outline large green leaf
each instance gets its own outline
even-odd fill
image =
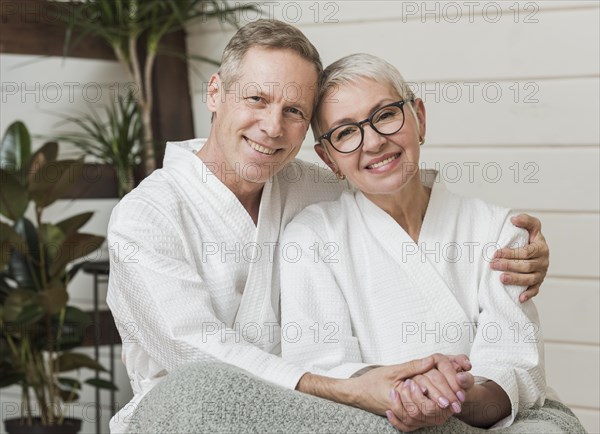
[[[21,372],[13,370],[8,367],[0,366],[2,369],[2,374],[0,377],[0,388],[8,387],[18,383],[25,380],[25,375]]]
[[[69,299],[68,294],[65,287],[61,285],[58,285],[53,287],[47,288],[39,293],[39,300],[49,314],[54,315],[58,314],[66,305]]]
[[[106,369],[101,365],[93,359],[88,356],[84,354],[78,353],[67,352],[62,354],[55,359],[55,371],[60,372],[64,372],[82,368],[88,368],[93,370],[102,371],[106,371]]]
[[[61,247],[65,239],[65,235],[61,228],[56,225],[48,223],[43,223],[40,228],[40,232],[45,246],[46,256],[46,260],[50,262],[55,258]]]
[[[69,235],[74,232],[80,229],[84,224],[88,222],[93,215],[93,212],[87,212],[65,219],[55,225],[66,235]]]
[[[67,306],[66,308],[64,320],[60,334],[60,339],[57,338],[56,347],[54,348],[58,351],[64,351],[72,349],[81,345],[85,337],[87,329],[92,325],[92,321],[89,315],[81,310],[71,306]],[[58,317],[52,318],[53,335],[58,337],[59,335],[57,332],[59,325]]]
[[[30,135],[25,125],[20,121],[16,121],[11,124],[6,131],[0,143],[0,168],[16,173],[21,168],[28,162],[31,154],[31,140]]]
[[[27,170],[26,177],[23,178],[27,180],[25,184],[29,183],[35,176],[35,175],[40,168],[46,164],[56,161],[58,153],[58,144],[55,142],[47,142],[31,156],[28,165]]]
[[[4,268],[9,262],[12,249],[25,250],[25,242],[13,228],[6,223],[0,222],[0,270],[4,269]]]
[[[77,390],[81,389],[81,382],[78,380],[73,378],[65,377],[58,377],[58,381],[61,387],[65,387],[71,389],[77,389]]]
[[[102,244],[104,240],[104,237],[83,233],[72,233],[64,241],[51,264],[50,269],[50,280],[54,281],[58,277],[62,276],[68,263],[74,260],[85,256],[98,249]]]
[[[14,221],[20,218],[26,211],[29,200],[29,195],[26,187],[21,184],[16,176],[3,169],[0,169],[0,184],[3,188],[0,188],[0,213]]]
[[[39,249],[38,236],[36,229],[31,221],[23,217],[16,222],[14,229],[26,243],[26,253],[21,253],[18,251],[13,251],[9,265],[9,273],[13,279],[17,282],[20,287],[38,291],[41,290],[40,255]]]
[[[58,199],[65,195],[80,180],[83,169],[83,162],[80,160],[62,160],[48,163],[40,167],[38,171],[29,179],[29,190],[31,197],[39,207],[47,207]]]
[[[85,383],[101,389],[111,390],[116,391],[119,389],[116,385],[109,381],[98,378],[98,379],[94,378],[90,378],[90,379],[85,380]]]
[[[3,306],[3,321],[11,324],[15,326],[24,326],[31,323],[31,318],[36,315],[37,308],[32,308],[29,306],[39,306],[36,299],[36,293],[31,291],[20,289],[16,289],[7,296]]]

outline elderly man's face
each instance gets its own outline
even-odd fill
[[[291,50],[268,49],[253,47],[244,56],[238,82],[227,84],[226,90],[218,76],[214,75],[211,84],[215,90],[209,94],[208,108],[215,113],[210,140],[214,139],[212,156],[216,161],[208,162],[224,165],[227,172],[222,180],[226,185],[233,177],[244,182],[264,183],[297,155],[307,131],[311,117],[316,90],[317,74],[315,66]]]
[[[330,144],[325,142],[330,154],[325,153],[322,145],[317,145],[316,149],[320,156],[332,169],[346,176],[359,189],[367,195],[392,195],[401,190],[416,173],[420,158],[419,131],[417,121],[408,107],[404,107],[404,125],[397,133],[385,136],[377,133],[369,124],[363,125],[364,131],[363,145],[353,152],[344,154],[332,149]],[[320,111],[318,120],[321,131],[328,131],[338,126],[352,122],[359,122],[368,117],[375,111],[382,107],[402,99],[389,85],[365,78],[337,87],[334,95],[326,95]],[[425,133],[425,112],[421,99],[415,103],[421,135]],[[342,129],[338,134],[345,134],[346,130]]]

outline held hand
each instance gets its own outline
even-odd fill
[[[465,399],[465,387],[471,387],[473,382],[472,375],[462,371],[471,369],[471,365],[466,355],[449,356],[435,354],[431,356],[434,360],[436,366],[427,372],[406,380],[398,387],[390,393],[392,405],[391,409],[385,413],[388,419],[393,426],[404,431],[410,431],[423,427],[443,424],[449,417],[461,412],[461,404]],[[457,378],[457,373],[461,374]]]
[[[395,365],[379,367],[373,369],[358,377],[345,380],[350,387],[354,398],[351,403],[352,405],[382,416],[391,408],[391,396],[390,392],[395,389],[403,380],[429,371],[434,368],[434,357],[428,357],[424,359],[414,360],[406,363]],[[397,411],[401,412],[399,406]]]
[[[501,275],[501,281],[505,284],[528,286],[527,290],[521,294],[520,299],[522,303],[535,296],[539,293],[540,286],[546,275],[549,264],[549,249],[544,236],[541,232],[541,223],[539,219],[525,214],[521,214],[511,218],[511,222],[516,226],[526,229],[529,233],[529,244],[521,248],[512,249],[506,248],[496,251],[494,258],[495,259],[491,264],[493,269],[506,272]]]

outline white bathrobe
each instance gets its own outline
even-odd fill
[[[189,362],[220,361],[240,367],[263,379],[285,387],[294,388],[305,370],[280,358],[279,301],[279,265],[281,252],[277,243],[283,228],[305,206],[318,201],[336,199],[347,184],[337,182],[333,174],[296,159],[264,186],[257,226],[235,196],[194,153],[204,144],[203,139],[168,144],[163,169],[154,172],[120,202],[113,211],[108,228],[108,240],[111,264],[107,300],[123,341],[123,356],[135,398],[110,420],[112,433],[126,430],[128,419],[143,396],[172,369]]]
[[[437,353],[470,355],[474,375],[493,380],[506,391],[513,407],[512,414],[494,427],[510,426],[518,409],[543,403],[545,390],[543,346],[536,309],[531,300],[521,305],[517,299],[523,287],[501,285],[498,273],[489,267],[496,248],[527,244],[528,232],[511,225],[509,211],[473,198],[461,197],[446,190],[433,171],[421,172],[423,182],[433,188],[417,244],[386,212],[358,192],[344,192],[339,200],[309,206],[288,225],[281,240],[282,245],[295,244],[301,251],[299,258],[283,262],[281,267],[282,353],[284,359],[301,363],[312,372],[344,379],[367,365],[400,363]]]

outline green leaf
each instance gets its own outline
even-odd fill
[[[46,207],[65,195],[80,179],[83,171],[83,162],[80,160],[62,160],[48,163],[40,167],[33,177],[31,177],[29,184],[29,192],[38,207]]]
[[[86,313],[72,306],[66,306],[64,321],[61,330],[58,334],[58,328],[60,324],[57,317],[52,319],[52,328],[54,337],[60,335],[60,339],[55,344],[55,349],[58,351],[64,351],[73,349],[81,345],[84,340],[86,334],[86,330],[92,325],[91,317]]]
[[[0,190],[0,213],[14,221],[22,217],[26,210],[29,202],[29,195],[26,187],[24,187],[14,175],[3,169],[0,169],[0,184],[2,187]]]
[[[86,380],[85,379],[85,383],[101,389],[111,390],[115,391],[119,390],[117,386],[111,382],[106,380],[93,378],[91,378]]]
[[[7,170],[14,173],[24,166],[29,160],[31,153],[31,140],[30,135],[24,123],[20,121],[16,121],[11,124],[6,131],[0,143],[0,168]]]
[[[90,220],[94,213],[92,212],[87,212],[65,219],[55,225],[62,231],[64,235],[69,235],[74,232],[78,230],[86,223]]]
[[[13,228],[6,223],[0,222],[0,271],[9,263],[11,255],[12,249],[24,249],[25,242]]]
[[[46,254],[46,260],[51,261],[55,258],[61,247],[65,239],[64,233],[58,226],[48,223],[43,223],[40,227],[40,231],[45,248]]]
[[[17,326],[24,327],[34,324],[40,320],[45,316],[45,311],[44,307],[38,304],[31,304],[24,306],[14,322],[13,325]]]
[[[31,313],[22,314],[25,309],[29,306],[35,306],[39,304],[36,301],[36,293],[34,292],[22,289],[14,289],[6,298],[3,308],[3,321],[17,326],[21,325],[18,321],[28,319]]]
[[[73,378],[65,377],[58,377],[57,379],[60,385],[62,386],[66,386],[67,388],[80,390],[81,388],[81,382],[78,380]]]
[[[64,286],[56,286],[51,288],[45,289],[39,293],[39,300],[43,305],[48,313],[55,315],[59,313],[66,305],[69,299],[68,294]]]
[[[21,288],[40,291],[41,289],[41,277],[39,263],[40,254],[39,250],[38,235],[35,227],[31,221],[23,217],[16,222],[14,229],[26,243],[24,247],[19,251],[13,251],[9,266],[9,273]]]
[[[55,370],[58,372],[64,372],[82,368],[88,368],[93,370],[102,371],[106,371],[106,369],[101,365],[93,359],[88,356],[84,354],[78,353],[67,352],[62,354],[55,359]]]
[[[104,240],[104,237],[83,233],[72,233],[64,241],[51,264],[50,269],[50,280],[54,281],[57,276],[62,276],[68,263],[69,263],[76,259],[83,257],[100,248]]]
[[[56,161],[58,153],[58,144],[55,142],[47,142],[30,157],[27,169],[26,178],[28,184],[33,179],[38,171],[43,165]]]

